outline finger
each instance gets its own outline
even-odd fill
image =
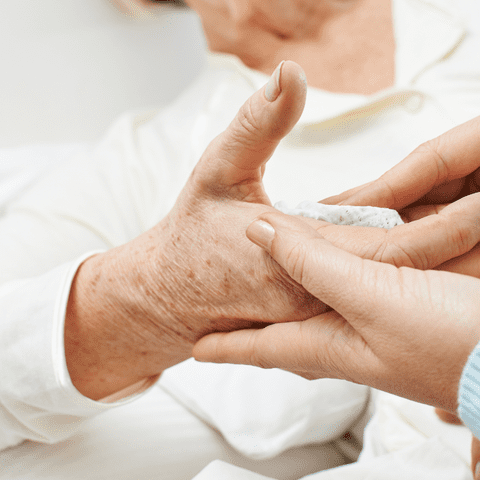
[[[408,212],[406,217],[410,220],[417,218],[416,220],[388,231],[386,242],[373,258],[376,260],[401,266],[407,266],[424,270],[434,268],[441,264],[466,253],[473,249],[480,241],[480,194],[473,194],[449,205],[435,209],[435,207],[419,207]],[[436,209],[436,214],[427,214],[432,212]]]
[[[334,245],[361,257],[392,264],[398,267],[405,266],[424,270],[439,267],[453,272],[469,274],[480,272],[479,256],[468,255],[480,241],[480,193],[463,198],[450,205],[427,205],[401,210],[402,217],[407,223],[389,230],[335,225],[329,223],[303,217],[301,219]],[[451,259],[456,259],[447,263]]]
[[[423,218],[433,215],[439,214],[442,210],[448,207],[448,203],[443,205],[423,205],[415,207],[409,207],[400,211],[400,214],[405,223],[409,223],[420,220]]]
[[[475,171],[480,165],[480,116],[449,131],[433,140],[427,142],[416,149],[401,162],[365,188],[342,200],[341,204],[356,205],[368,205],[400,209],[423,197],[436,187],[466,176]]]
[[[275,212],[261,214],[247,229],[247,237],[268,252],[279,265],[283,267],[290,276],[312,294],[334,309],[355,326],[356,319],[367,318],[389,310],[389,302],[400,295],[401,288],[399,274],[395,267],[363,259],[334,246],[326,240],[313,228],[298,218]],[[370,302],[365,302],[366,296],[375,299]]]
[[[348,190],[340,194],[328,197],[319,201],[319,203],[330,205],[334,205],[338,204],[344,200],[351,198],[354,194],[362,190],[373,182],[369,182],[362,185]],[[367,205],[357,205],[360,206],[369,206]]]
[[[278,66],[267,85],[252,95],[240,109],[235,118],[226,130],[211,142],[194,172],[197,180],[204,187],[210,187],[216,189],[250,181],[259,180],[261,176],[261,168],[271,156],[280,141],[293,127],[300,117],[304,107],[306,95],[306,80],[302,69],[295,62],[287,61]]]
[[[443,263],[436,267],[437,270],[441,270],[471,276],[476,278],[480,278],[480,244],[478,244],[468,252],[460,256],[451,259]]]
[[[471,452],[471,459],[472,471],[474,475],[474,479],[476,480],[480,480],[480,442],[476,437],[472,437]]]
[[[461,193],[465,180],[461,178],[433,188],[424,198],[417,201],[420,203],[424,203],[428,204],[437,203],[444,203],[452,201]],[[318,203],[329,204],[333,205],[341,203],[351,205],[366,205],[363,195],[356,196],[355,194],[362,191],[366,192],[366,188],[375,182],[369,182],[346,191],[338,195],[332,196],[322,200]],[[469,194],[479,190],[472,189]]]
[[[338,366],[349,365],[348,370],[353,374],[352,364],[358,365],[357,361],[353,362],[353,358],[359,350],[365,353],[365,343],[361,336],[339,315],[333,311],[304,321],[271,325],[259,330],[242,330],[234,332],[210,334],[198,341],[193,350],[193,354],[196,360],[207,362],[244,364],[267,368],[280,368],[308,378],[342,378],[346,375]]]
[[[453,180],[446,183],[435,187],[426,194],[419,202],[423,203],[430,204],[446,203],[454,201],[461,193],[464,187],[465,183],[465,178],[458,178],[460,179]]]

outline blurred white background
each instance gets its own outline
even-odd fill
[[[136,17],[119,13],[108,0],[11,0],[2,2],[2,14],[0,18],[0,148],[42,143],[93,141],[100,138],[114,118],[126,110],[142,109],[165,104],[181,92],[199,71],[205,59],[205,44],[199,21],[193,12],[172,7],[163,2],[150,13]]]

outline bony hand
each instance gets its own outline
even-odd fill
[[[226,131],[213,140],[198,163],[169,215],[157,225],[129,243],[88,259],[80,268],[73,285],[67,313],[66,338],[67,365],[75,386],[87,396],[101,398],[146,377],[158,374],[166,368],[190,357],[193,343],[206,333],[250,326],[256,322],[286,321],[293,318],[304,319],[325,310],[325,306],[288,277],[282,269],[245,237],[244,233],[249,223],[261,213],[273,210],[261,183],[265,165],[281,139],[291,130],[302,113],[306,94],[306,82],[301,68],[292,61],[279,66],[268,84],[246,102]]]
[[[281,368],[309,378],[342,378],[455,412],[457,407],[457,389],[462,370],[470,353],[480,339],[480,281],[474,278],[445,272],[423,271],[365,260],[335,247],[300,219],[277,213],[267,213],[249,227],[246,235],[268,252],[290,276],[312,294],[328,304],[333,310],[305,321],[271,325],[261,329],[251,329],[230,333],[218,333],[204,337],[195,345],[194,355],[197,360],[206,361],[250,364],[268,368]]]

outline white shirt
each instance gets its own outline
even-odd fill
[[[48,174],[19,198],[8,204],[0,224],[0,379],[0,449],[26,439],[53,442],[71,434],[82,420],[135,397],[129,397],[114,403],[95,402],[80,395],[71,384],[65,362],[63,343],[64,315],[70,284],[78,266],[90,252],[107,249],[130,240],[157,223],[166,215],[209,141],[226,128],[243,102],[267,80],[265,76],[246,68],[232,57],[213,56],[207,69],[178,101],[160,112],[124,115],[112,128],[93,153],[82,153]],[[266,190],[272,201],[285,200],[293,206],[303,200],[317,200],[373,179],[395,164],[419,144],[480,113],[480,65],[476,61],[480,45],[480,7],[472,0],[457,2],[457,12],[451,12],[438,1],[396,0],[394,4],[394,26],[397,49],[395,86],[371,96],[334,94],[309,88],[306,108],[298,124],[282,143],[268,164],[265,176]],[[174,373],[172,368],[161,381],[187,403],[196,401]],[[212,380],[212,403],[204,399],[215,412],[220,386]],[[190,371],[212,367],[191,363]]]

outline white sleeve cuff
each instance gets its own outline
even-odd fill
[[[0,449],[16,444],[26,439],[50,443],[58,441],[74,433],[82,420],[106,410],[129,402],[155,382],[157,378],[148,379],[110,397],[97,401],[89,399],[76,390],[70,379],[66,363],[64,345],[64,320],[71,284],[81,263],[97,252],[91,252],[71,262],[60,266],[36,278],[9,282],[0,286],[0,377],[2,381],[0,387]]]

